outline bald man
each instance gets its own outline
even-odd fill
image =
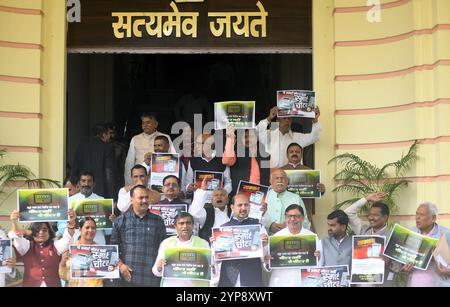
[[[295,204],[299,205],[306,212],[305,206],[301,198],[297,194],[287,191],[288,183],[288,178],[286,172],[281,169],[276,169],[271,172],[270,181],[271,186],[266,199],[267,205],[267,211],[263,216],[262,221],[269,234],[273,234],[281,230],[286,227],[285,218],[285,211],[290,205]],[[305,215],[303,223],[303,227],[309,230],[311,225],[307,216]]]

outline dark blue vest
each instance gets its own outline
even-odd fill
[[[227,267],[232,266],[239,271],[240,277],[240,285],[246,287],[263,287],[261,260],[260,258],[251,258],[253,259],[233,260],[228,260],[222,261],[220,277],[218,287],[234,287],[235,285],[226,274],[227,270]],[[257,219],[249,218],[241,222],[233,218],[229,221],[221,226],[237,226],[252,225],[259,224],[259,221]]]
[[[207,203],[203,206],[206,212],[206,219],[203,228],[199,229],[199,237],[207,241],[207,242],[211,242],[209,240],[212,234],[212,229],[215,222],[215,213],[214,208],[211,203]],[[229,204],[227,204],[227,214],[229,218],[231,215],[231,208]]]
[[[193,171],[193,172],[198,171],[205,171],[224,172],[226,168],[226,167],[227,166],[223,165],[221,159],[217,157],[213,158],[211,161],[207,162],[201,158],[199,157],[191,157],[190,160],[190,164]]]

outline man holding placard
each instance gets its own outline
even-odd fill
[[[269,238],[271,249],[271,257],[276,257],[276,253],[272,248],[272,242],[274,237],[291,237],[296,236],[300,239],[298,236],[315,236],[316,241],[314,255],[308,255],[309,258],[314,257],[320,257],[321,245],[320,240],[318,239],[316,234],[302,227],[304,216],[303,208],[298,205],[294,204],[285,209],[285,218],[287,227],[279,231]],[[272,269],[269,286],[272,287],[297,287],[301,286],[301,270],[300,266],[294,267],[287,267]],[[292,253],[292,249],[286,249],[286,254]],[[308,267],[308,265],[303,265],[304,267]]]
[[[201,134],[196,138],[194,146],[194,156],[190,160],[184,181],[187,193],[193,193],[196,189],[200,188],[201,180],[199,185],[195,185],[195,171],[199,171],[205,173],[210,172],[211,176],[215,176],[215,174],[222,174],[223,183],[223,188],[230,194],[232,190],[232,184],[230,174],[230,167],[223,165],[221,159],[216,156],[214,138],[214,136],[210,134]],[[213,182],[218,183],[217,178]]]
[[[437,224],[436,222],[438,211],[436,205],[430,202],[424,202],[417,207],[416,214],[416,227],[412,228],[412,231],[431,238],[438,239],[443,235],[449,236],[450,230],[447,228]],[[410,263],[404,265],[402,269],[404,271],[410,273],[408,284],[409,287],[432,287],[439,286],[445,276],[441,276],[436,270],[436,263],[432,258],[426,270],[414,269],[414,264]]]
[[[161,135],[165,136],[169,140],[170,148],[170,152],[175,152],[175,148],[174,148],[169,136],[158,131],[157,130],[158,126],[158,122],[155,116],[151,114],[145,113],[141,115],[142,127],[143,133],[136,135],[131,139],[128,153],[126,158],[125,167],[124,177],[126,185],[131,183],[129,176],[131,169],[134,165],[144,162],[144,157],[146,153],[154,151],[154,142],[156,138]]]
[[[103,197],[94,193],[93,191],[95,184],[95,178],[93,174],[89,171],[83,171],[80,173],[79,184],[80,188],[80,192],[69,198],[69,207],[71,207],[73,202],[84,200],[103,200]],[[98,230],[94,239],[95,242],[100,245],[105,245],[106,243],[105,236],[105,232],[102,230]],[[58,222],[58,232],[62,234],[64,233],[64,230],[67,226],[67,222]]]
[[[381,192],[375,192],[377,193],[372,193],[354,203],[343,211],[349,216],[349,225],[354,233],[357,235],[373,235],[384,236],[386,240],[390,237],[391,230],[388,224],[390,213],[389,207],[380,201],[385,197],[385,193]],[[398,271],[399,267],[398,263],[394,261],[389,261],[389,259],[385,258],[386,267],[385,268],[383,287],[389,287],[394,286],[394,274]],[[373,203],[372,204],[369,210],[368,223],[362,221],[358,214],[361,208],[369,202]]]
[[[201,238],[208,240],[211,236],[211,232],[212,228],[221,226],[223,224],[229,221],[232,212],[229,203],[229,198],[227,193],[222,187],[213,191],[211,203],[208,202],[207,198],[207,186],[208,184],[206,179],[204,179],[200,188],[195,191],[193,200],[189,209],[189,213],[194,217],[196,230]]]
[[[288,179],[284,170],[276,169],[272,171],[270,178],[271,188],[268,193],[266,200],[267,204],[267,210],[262,219],[263,224],[269,233],[275,233],[286,227],[284,213],[287,207],[292,204],[299,204],[306,213],[306,211],[302,199],[296,194],[287,191],[288,183]],[[310,229],[310,223],[306,215],[302,226],[307,229]]]
[[[291,117],[278,118],[278,127],[273,130],[268,130],[268,127],[271,122],[277,115],[278,111],[278,107],[273,107],[270,112],[267,118],[260,121],[257,127],[259,141],[265,145],[266,152],[267,152],[271,155],[270,162],[272,168],[281,167],[287,164],[288,162],[286,155],[285,155],[288,145],[294,142],[300,144],[303,148],[312,144],[313,144],[319,140],[321,128],[318,122],[318,117],[320,116],[320,112],[317,106],[315,112],[316,115],[313,121],[311,133],[307,134],[293,132],[291,129],[292,121]]]
[[[193,235],[193,230],[194,220],[193,216],[185,212],[181,212],[175,218],[175,227],[177,235],[166,239],[160,245],[157,258],[153,267],[152,271],[155,276],[162,277],[161,286],[164,287],[209,287],[210,267],[210,251],[209,243],[205,240]],[[198,268],[194,272],[191,270],[186,270],[179,274],[175,268],[179,267],[178,271],[182,271],[191,264],[196,264]],[[199,263],[199,258],[205,259],[209,260],[205,263]],[[207,253],[209,257],[200,257]]]
[[[303,148],[297,143],[291,143],[287,149],[287,153],[288,163],[280,168],[286,171],[289,181],[291,181],[291,178],[298,178],[301,176],[296,176],[297,173],[307,173],[300,178],[313,179],[319,178],[316,181],[320,181],[320,171],[313,170],[309,167],[303,164]],[[314,184],[310,184],[302,189],[309,193],[309,197],[305,198],[299,194],[303,201],[307,211],[306,213],[308,218],[311,222],[311,229],[315,229],[314,228],[312,217],[314,210],[314,198],[321,197],[325,192],[325,186],[322,182],[314,182]],[[295,187],[292,191],[288,186],[288,190],[295,193]],[[290,187],[293,183],[289,182]],[[317,174],[318,172],[318,177],[313,175]]]
[[[221,262],[219,287],[263,287],[262,273],[264,260],[264,255],[260,258],[251,258],[245,259],[223,260]],[[234,202],[231,206],[232,212],[232,216],[229,222],[225,223],[220,227],[225,227],[259,225],[258,220],[254,219],[248,217],[250,206],[248,196],[244,194],[237,194],[234,198]],[[260,229],[260,241],[264,247],[267,246],[268,240],[267,234],[263,226]],[[216,240],[214,236],[211,240],[214,249]],[[264,249],[265,253],[268,250]]]

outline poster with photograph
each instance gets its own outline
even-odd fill
[[[163,218],[166,229],[167,235],[176,235],[175,222],[175,218],[178,213],[183,212],[187,212],[187,204],[157,204],[155,205],[149,205],[149,211],[155,214],[159,215]]]
[[[118,254],[118,245],[69,245],[70,265],[70,270],[71,278],[76,279],[118,279],[120,276],[118,264],[119,257]]]
[[[211,280],[211,271],[210,267],[211,263],[211,249],[201,248],[187,248],[175,247],[173,248],[166,248],[164,257],[167,262],[163,269],[163,278],[199,280]]]
[[[312,268],[302,269],[301,272],[302,287],[349,287],[349,272],[348,265],[340,265],[338,266],[332,266]]]
[[[422,270],[426,270],[431,260],[434,250],[437,245],[438,239],[431,238],[412,231],[398,224],[395,224],[385,248],[384,255],[399,262],[404,264],[413,263],[415,268]]]
[[[11,273],[13,268],[9,268],[6,264],[6,260],[13,257],[12,254],[12,241],[10,240],[0,240],[0,273]]]
[[[255,128],[255,101],[228,101],[224,102],[217,102],[214,104],[215,130],[220,130],[225,129],[229,126],[233,126],[237,129],[251,129]]]
[[[288,178],[288,186],[287,190],[296,194],[303,198],[309,199],[310,198],[321,198],[321,194],[316,185],[321,182],[320,179],[321,177],[320,170],[285,170]]]
[[[180,175],[179,173],[180,163],[179,154],[161,153],[152,153],[150,169],[150,183],[153,189],[157,190],[161,193],[162,191],[163,179],[167,176],[171,175],[176,176],[178,179]]]
[[[385,262],[382,257],[386,240],[384,236],[369,235],[365,236],[352,236],[352,255],[351,278],[351,284],[383,284],[384,280]]]
[[[214,228],[212,230],[212,236],[216,239],[212,246],[216,260],[248,259],[249,258],[259,258],[263,256],[262,243],[260,237],[261,229],[261,225],[248,225],[244,226],[229,226]]]
[[[20,213],[19,222],[45,222],[68,221],[68,189],[64,188],[62,189],[21,189],[17,190],[17,207]]]
[[[262,216],[261,206],[266,202],[266,199],[269,188],[268,186],[260,185],[241,180],[238,187],[237,194],[240,193],[246,194],[248,196],[250,203],[250,208],[249,217],[254,218],[260,220]]]
[[[314,91],[304,90],[281,90],[277,92],[277,97],[278,117],[294,117],[315,118],[316,97],[316,93]]]
[[[270,236],[269,239],[270,257],[271,255],[270,266],[272,268],[288,268],[311,267],[317,265],[317,258],[313,255],[317,249],[316,245],[317,239],[317,235],[291,235],[287,236]]]
[[[110,217],[113,211],[113,199],[105,199],[89,200],[85,199],[83,200],[75,200],[71,202],[71,207],[76,215],[77,219],[79,223],[84,217],[90,217],[94,219],[96,223],[97,229],[112,229],[112,223]]]

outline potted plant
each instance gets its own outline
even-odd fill
[[[17,189],[22,188],[33,188],[56,187],[61,187],[60,183],[54,180],[43,178],[36,178],[35,174],[26,166],[18,164],[5,164],[4,159],[6,154],[6,150],[2,149],[0,152],[0,208],[4,203]]]
[[[417,141],[415,141],[408,150],[407,154],[402,156],[398,161],[388,163],[380,167],[362,159],[356,155],[349,153],[340,154],[331,159],[328,163],[335,161],[342,169],[333,177],[339,184],[333,190],[333,192],[347,192],[354,196],[354,197],[342,201],[335,205],[335,209],[339,209],[346,205],[350,205],[368,194],[376,192],[384,192],[386,195],[384,202],[388,205],[391,212],[397,212],[398,208],[395,199],[399,192],[403,189],[407,187],[410,181],[404,178],[405,173],[409,170],[417,159]],[[363,213],[368,213],[369,204],[362,208]]]

